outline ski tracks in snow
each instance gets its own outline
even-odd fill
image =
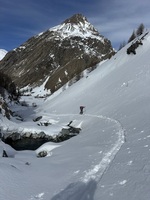
[[[101,115],[97,115],[86,114],[82,115],[86,117],[98,118],[102,120],[107,120],[105,121],[111,122],[115,124],[117,128],[117,133],[116,131],[117,136],[117,140],[116,141],[113,145],[105,154],[98,164],[93,166],[92,168],[86,171],[84,176],[80,178],[81,179],[77,182],[69,184],[66,188],[62,190],[51,198],[51,200],[80,200],[86,200],[88,199],[93,200],[94,198],[94,194],[96,189],[96,185],[100,182],[104,174],[105,174],[111,163],[114,159],[121,147],[125,141],[125,131],[121,123],[117,120],[107,117]],[[72,116],[80,116],[77,114],[54,114],[50,116],[54,116],[61,117]],[[44,193],[41,193],[33,197],[36,199],[43,199],[44,197]]]
[[[108,168],[109,168],[111,163],[114,159],[116,155],[125,141],[125,132],[120,122],[114,119],[107,117],[96,115],[85,114],[84,116],[88,117],[92,117],[101,119],[106,120],[115,124],[117,128],[118,131],[116,132],[117,136],[118,136],[116,141],[113,145],[104,156],[99,163],[87,171],[83,177],[77,182],[69,184],[65,189],[61,191],[51,198],[51,200],[80,200],[94,200],[94,194],[96,189],[96,185],[98,184]],[[60,115],[63,116],[69,116],[69,114],[68,114],[66,115]],[[74,115],[72,114],[70,114],[70,115]]]
[[[88,170],[83,178],[81,178],[81,182],[82,181],[86,183],[93,179],[97,182],[99,182],[106,171],[109,168],[110,164],[114,159],[116,155],[125,141],[125,131],[121,123],[118,121],[114,119],[107,117],[105,117],[101,115],[94,115],[86,114],[85,116],[93,117],[102,119],[107,120],[116,124],[118,128],[118,132],[116,134],[118,135],[118,139],[117,140],[114,144],[112,148],[108,150],[108,151],[99,163],[100,164],[95,165],[93,168]]]
[[[89,182],[90,180],[94,180],[97,182],[99,182],[106,171],[109,168],[110,164],[114,159],[116,155],[125,141],[126,140],[125,135],[125,131],[122,125],[118,120],[108,117],[100,115],[84,114],[83,116],[89,117],[102,119],[113,123],[117,126],[118,132],[115,133],[118,135],[118,138],[114,144],[111,149],[110,148],[106,154],[105,152],[105,155],[99,163],[92,168],[87,171],[86,170],[85,176],[81,178],[81,181],[85,183]],[[64,116],[62,117],[71,116],[78,116],[78,114],[54,114],[54,116]]]

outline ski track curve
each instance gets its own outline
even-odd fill
[[[87,171],[86,171],[84,176],[80,178],[78,182],[72,183],[52,197],[51,200],[79,200],[77,199],[84,200],[90,199],[93,200],[94,198],[94,194],[96,189],[96,185],[100,182],[104,174],[105,174],[111,163],[114,159],[126,139],[125,136],[125,131],[122,125],[118,120],[107,117],[101,115],[97,115],[85,114],[82,116],[98,118],[109,121],[116,124],[118,129],[117,136],[118,134],[118,138],[117,140],[114,144],[112,148],[108,150],[108,151],[98,164],[93,167]],[[79,114],[51,114],[51,116],[57,116],[61,117],[72,116],[79,116]],[[42,197],[38,198],[39,199],[43,199],[44,192],[43,194],[42,192]],[[39,197],[39,195],[36,195],[35,198]]]
[[[106,171],[110,166],[111,163],[114,159],[120,149],[125,141],[126,141],[125,134],[125,130],[122,125],[118,120],[108,117],[100,115],[84,114],[83,115],[83,116],[92,117],[101,119],[109,121],[117,125],[118,129],[118,131],[116,134],[118,135],[118,139],[117,140],[114,144],[112,148],[108,150],[108,151],[99,163],[92,168],[85,172],[85,176],[79,180],[85,183],[86,183],[92,180],[95,180],[96,182],[100,182],[101,178],[102,178]],[[64,117],[69,116],[77,116],[80,114],[51,114],[54,116],[60,116]]]
[[[118,132],[116,133],[118,136],[118,140],[114,143],[113,147],[109,150],[108,151],[99,163],[100,164],[95,165],[93,168],[88,170],[85,175],[81,180],[81,181],[86,182],[84,183],[91,181],[89,180],[93,179],[97,182],[100,182],[101,178],[102,178],[106,171],[110,166],[111,163],[114,159],[121,147],[125,141],[125,131],[122,125],[118,120],[108,117],[107,117],[100,115],[94,115],[86,114],[85,116],[93,117],[102,119],[107,120],[116,124],[118,128]]]

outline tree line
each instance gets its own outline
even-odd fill
[[[0,89],[0,93],[3,97],[4,94],[2,94],[3,88],[7,90],[10,95],[10,99],[13,100],[18,100],[20,95],[19,92],[19,90],[18,92],[15,84],[9,76],[4,73],[0,71],[0,85],[1,91]]]
[[[145,27],[143,23],[142,23],[138,26],[137,30],[133,30],[133,31],[130,37],[129,38],[127,43],[124,41],[121,43],[118,50],[122,49],[126,44],[131,42],[132,41],[137,37],[143,34],[145,29]]]

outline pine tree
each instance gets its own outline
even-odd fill
[[[135,31],[134,30],[128,41],[128,43],[129,43],[135,39],[136,37]]]
[[[145,28],[143,23],[141,23],[137,29],[136,33],[138,37],[139,36],[143,34]]]
[[[124,40],[120,45],[118,51],[122,49],[126,44],[126,42]]]

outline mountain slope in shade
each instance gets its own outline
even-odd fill
[[[90,24],[84,16],[80,14],[76,14],[59,25],[31,38],[26,42],[19,47],[12,51],[8,53],[6,57],[0,64],[0,68],[6,71],[6,73],[11,75],[12,78],[20,88],[29,85],[33,86],[40,85],[47,79],[48,80],[45,86],[46,88],[51,90],[52,93],[58,89],[63,85],[74,77],[80,75],[84,69],[95,66],[99,62],[106,59],[111,57],[114,53],[113,49],[109,40],[100,35],[96,29]]]

